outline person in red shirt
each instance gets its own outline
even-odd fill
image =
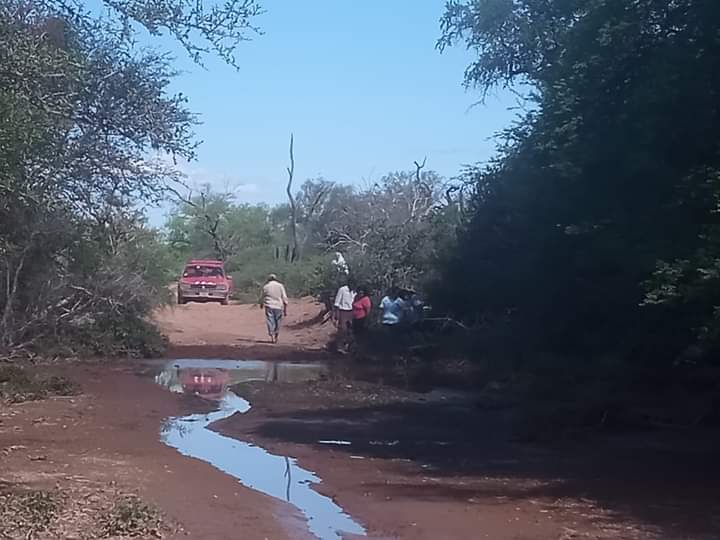
[[[358,287],[355,298],[352,305],[353,317],[352,325],[354,334],[357,335],[363,334],[367,325],[367,321],[372,310],[372,303],[366,287]]]

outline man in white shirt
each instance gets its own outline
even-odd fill
[[[350,283],[346,283],[338,289],[335,299],[334,306],[334,313],[338,328],[342,332],[349,331],[353,317],[353,304],[356,294]]]
[[[266,283],[263,287],[261,298],[259,303],[261,307],[265,309],[266,321],[268,332],[272,343],[277,343],[279,335],[280,326],[282,318],[287,315],[288,299],[284,285],[278,281],[276,274],[270,274]]]

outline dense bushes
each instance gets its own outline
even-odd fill
[[[195,54],[212,48],[228,59],[253,13],[253,0],[207,10],[198,4],[171,1],[167,10],[157,11],[150,3],[115,1],[99,19],[84,10],[80,3],[54,2],[30,3],[12,0],[0,5],[0,276],[0,355],[94,353],[157,354],[163,343],[158,333],[145,319],[165,297],[171,256],[161,236],[148,228],[135,208],[161,200],[178,175],[158,153],[190,159],[195,147],[192,130],[195,119],[185,107],[183,98],[166,92],[173,71],[165,55],[134,49],[133,23],[140,23],[153,32],[167,29]],[[208,47],[196,47],[194,38],[206,39]]]
[[[498,85],[525,85],[530,88],[526,114],[503,135],[506,142],[493,164],[476,169],[472,179],[475,189],[470,214],[455,253],[450,255],[436,288],[435,301],[467,320],[482,322],[497,335],[513,336],[505,345],[528,357],[543,351],[591,360],[608,355],[632,361],[670,364],[696,346],[695,358],[713,359],[717,344],[718,266],[717,219],[720,107],[720,42],[716,30],[720,21],[720,6],[716,2],[592,1],[549,3],[543,0],[524,0],[517,2],[450,2],[443,24],[442,46],[462,41],[478,55],[466,73],[466,83],[486,91]]]

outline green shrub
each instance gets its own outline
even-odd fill
[[[265,257],[243,257],[244,263],[233,263],[229,264],[230,271],[235,289],[235,298],[257,301],[260,290],[266,280],[269,273],[274,273],[285,286],[289,295],[296,297],[316,294],[322,287],[322,276],[319,269],[327,258],[321,255],[312,256],[293,263],[275,259],[267,253]]]

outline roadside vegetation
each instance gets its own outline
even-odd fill
[[[102,538],[123,537],[158,538],[162,538],[167,528],[158,509],[148,504],[135,495],[126,495],[116,499],[111,509],[102,515],[99,519]]]
[[[451,244],[455,230],[453,224],[457,217],[457,202],[447,194],[458,189],[458,185],[417,164],[414,170],[389,173],[371,186],[356,187],[321,178],[306,180],[294,195],[295,219],[290,204],[270,206],[243,204],[227,193],[213,192],[208,185],[198,194],[178,203],[170,214],[166,227],[169,246],[179,262],[194,257],[224,258],[238,293],[256,301],[258,292],[269,272],[278,273],[292,295],[321,295],[335,290],[342,275],[332,263],[337,253],[341,253],[356,281],[364,283],[378,294],[393,285],[418,287],[430,283],[439,252]]]
[[[174,71],[168,56],[134,46],[137,34],[168,34],[176,38],[197,62],[212,52],[233,64],[235,47],[254,32],[253,20],[260,10],[253,0],[233,2],[224,7],[209,7],[177,0],[163,3],[126,1],[102,2],[105,9],[93,11],[82,2],[47,1],[31,3],[11,0],[0,5],[0,249],[0,353],[4,356],[53,355],[157,354],[163,341],[147,317],[165,299],[173,265],[163,260],[164,241],[160,232],[150,229],[140,208],[163,200],[180,179],[172,164],[175,158],[192,159],[196,145],[192,130],[196,120],[182,95],[171,94],[167,88]]]
[[[0,538],[12,540],[30,540],[38,538],[78,538],[87,539],[106,538],[110,539],[131,538],[163,538],[169,536],[173,529],[156,508],[133,494],[117,494],[113,497],[101,490],[91,491],[78,498],[76,493],[66,493],[58,489],[31,489],[2,485],[0,489]]]
[[[57,517],[61,503],[60,496],[57,492],[38,490],[21,491],[1,489],[0,494],[0,537],[11,539],[19,538],[28,539],[36,538],[38,533],[46,532]]]
[[[552,418],[572,419],[602,426],[620,418],[629,403],[642,408],[649,425],[717,423],[720,376],[718,349],[719,262],[717,217],[720,169],[718,78],[720,5],[714,2],[638,0],[627,4],[609,1],[553,2],[534,0],[449,2],[443,21],[439,47],[466,46],[476,55],[465,74],[465,84],[484,95],[499,87],[517,88],[521,110],[516,122],[502,134],[498,154],[491,163],[467,170],[465,179],[475,188],[456,248],[443,263],[433,298],[436,305],[477,326],[475,338],[487,357],[500,357],[493,367],[507,380],[530,378],[536,402],[563,401]]]
[[[79,394],[80,390],[78,385],[65,377],[54,375],[42,375],[29,368],[18,365],[0,363],[0,403],[4,401],[14,403],[41,399],[52,396],[70,396]]]

